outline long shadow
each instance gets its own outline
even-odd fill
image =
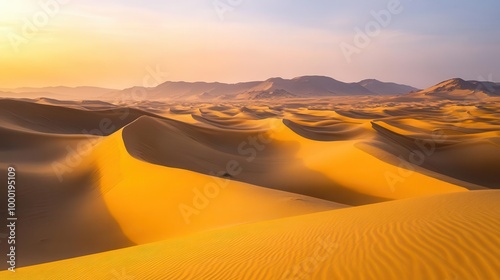
[[[29,136],[20,133],[16,153],[0,149],[0,179],[6,183],[6,168],[13,165],[16,169],[16,215],[18,219],[16,227],[16,240],[17,268],[44,263],[117,249],[135,245],[122,232],[119,226],[110,213],[99,191],[99,179],[103,174],[99,174],[97,170],[90,169],[66,176],[61,183],[50,167],[51,160],[41,147],[37,150],[30,146],[23,147],[23,138]],[[0,219],[6,222],[7,206],[2,202],[7,201],[7,189],[3,187],[0,196]],[[5,239],[0,239],[0,252],[5,256],[8,244]],[[30,153],[31,162],[17,159],[16,155]],[[1,262],[0,270],[4,270],[8,267],[6,262]],[[50,141],[52,137],[47,136],[46,141]],[[4,223],[0,232],[4,233]],[[65,145],[61,145],[60,149],[65,149]]]
[[[121,107],[114,107],[106,109],[91,111],[52,105],[41,104],[25,101],[4,99],[0,101],[0,125],[7,124],[21,127],[27,130],[37,132],[52,134],[87,134],[103,136],[109,135],[142,116],[149,116],[159,118],[163,117],[133,108]]]
[[[401,158],[410,164],[412,157],[417,158],[421,162],[411,165],[416,169],[429,176],[455,184],[463,185],[470,189],[478,189],[479,186],[496,189],[500,188],[500,181],[498,178],[498,171],[500,167],[500,150],[497,145],[485,143],[479,145],[465,141],[459,142],[458,140],[439,142],[433,141],[432,134],[425,138],[418,138],[421,141],[427,139],[424,149],[422,144],[418,145],[417,138],[413,138],[408,136],[402,135],[376,124],[372,122],[372,126],[379,135],[370,143],[365,143],[364,151],[378,158],[387,162],[386,158],[381,156],[376,150],[383,151],[392,155],[396,158]],[[393,164],[401,164],[401,162],[388,162]],[[420,159],[414,155],[418,153],[420,155]],[[477,162],[482,162],[481,166],[476,165]]]

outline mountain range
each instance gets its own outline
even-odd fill
[[[426,89],[422,90],[406,85],[369,79],[353,83],[342,82],[326,76],[302,76],[291,79],[273,78],[262,81],[245,82],[232,84],[215,82],[178,82],[168,81],[153,87],[143,87],[137,86],[121,90],[95,87],[73,87],[18,88],[0,91],[0,96],[11,98],[34,98],[47,97],[59,99],[96,99],[105,101],[125,99],[133,99],[138,96],[150,100],[167,101],[171,100],[186,101],[262,100],[296,98],[321,98],[339,96],[386,96],[403,95],[413,98],[443,98],[447,99],[480,98],[491,96],[500,96],[500,84],[491,82],[467,81],[457,78],[448,80]]]
[[[418,89],[409,86],[392,83],[387,83],[374,80],[366,80],[356,83],[347,83],[339,81],[329,77],[321,76],[304,76],[291,79],[273,78],[263,81],[247,82],[234,84],[197,82],[193,83],[181,82],[165,82],[153,88],[142,88],[148,91],[148,96],[153,99],[171,99],[194,100],[221,100],[228,99],[245,100],[268,99],[295,98],[342,96],[365,95],[388,95],[409,93]],[[129,94],[133,91],[138,91],[137,87],[124,90],[124,92]]]
[[[500,84],[492,82],[468,81],[458,78],[447,80],[436,85],[424,90],[410,94],[408,95],[415,97],[429,97],[433,98],[456,99],[479,99],[489,97],[500,96]]]

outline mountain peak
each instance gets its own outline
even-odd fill
[[[439,83],[436,85],[429,88],[416,93],[414,96],[428,96],[437,98],[454,99],[480,99],[485,98],[491,96],[496,96],[500,95],[500,88],[497,84],[490,82],[468,81],[464,80],[460,78],[453,78]]]
[[[327,76],[315,75],[308,75],[306,76],[299,76],[292,79],[293,80],[336,80],[332,78]]]
[[[418,90],[418,89],[410,86],[388,82],[384,82],[374,79],[366,79],[356,83],[367,89],[375,94],[380,95],[394,95],[403,94]]]
[[[367,83],[380,82],[380,83],[382,82],[376,79],[363,79],[365,80],[362,80],[358,83],[362,84]]]
[[[436,92],[441,92],[457,90],[474,90],[478,87],[474,83],[467,81],[464,80],[460,78],[454,78],[442,82],[433,87],[429,88],[433,91]]]
[[[277,82],[284,81],[284,79],[280,77],[273,77],[268,79],[264,82]]]

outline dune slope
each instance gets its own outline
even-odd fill
[[[500,248],[500,208],[497,203],[500,198],[500,191],[476,191],[410,199],[287,218],[208,232],[176,239],[47,264],[20,269],[11,279],[36,279],[31,277],[50,276],[50,279],[67,279],[68,275],[73,279],[87,279],[88,273],[92,273],[94,279],[109,279],[117,275],[134,279],[446,279],[497,279],[500,259],[497,253]],[[5,276],[8,272],[2,272],[0,276]]]
[[[102,175],[99,181],[101,193],[109,210],[127,237],[137,244],[142,244],[180,235],[239,224],[342,208],[347,206],[329,201],[292,193],[269,189],[231,180],[227,178],[207,175],[177,168],[156,165],[136,159],[130,155],[122,139],[124,131],[120,130],[102,141],[85,163],[96,167]],[[142,124],[140,119],[127,128],[134,129],[134,124]],[[177,147],[184,145],[180,141],[171,144]]]
[[[372,98],[264,103],[177,104],[143,101],[127,104],[135,109],[98,101],[0,100],[0,167],[15,166],[18,172],[19,225],[17,229],[19,274],[0,274],[21,279],[51,279],[49,274],[54,273],[54,279],[109,279],[122,277],[122,273],[132,273],[136,279],[236,279],[267,278],[386,279],[492,279],[498,271],[498,258],[493,252],[498,249],[498,191],[467,191],[498,187],[500,182],[497,175],[500,162],[500,111],[497,103],[444,101],[425,103],[397,103],[381,98]],[[6,208],[0,207],[0,219],[6,220]],[[423,154],[420,162],[415,162],[415,153]],[[0,201],[6,201],[6,192],[0,192]],[[0,242],[0,252],[6,250],[6,242]],[[80,272],[85,268],[97,276]],[[6,262],[0,264],[0,270],[6,269]]]

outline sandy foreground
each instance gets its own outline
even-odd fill
[[[416,102],[362,97],[337,99],[275,101],[247,103],[195,103],[134,102],[115,104],[99,101],[61,101],[49,99],[0,100],[0,170],[14,166],[17,173],[16,273],[8,271],[4,253],[9,248],[0,234],[0,279],[451,279],[500,279],[500,176],[500,99]],[[6,221],[7,210],[2,202],[0,219]],[[7,193],[2,191],[0,200],[7,201]]]

